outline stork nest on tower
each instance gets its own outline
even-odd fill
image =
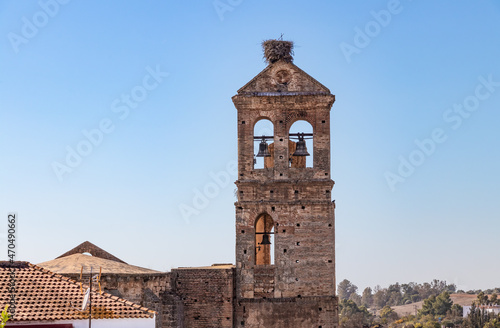
[[[292,41],[287,41],[271,39],[272,40],[267,40],[262,42],[262,46],[264,51],[264,58],[267,64],[271,64],[277,62],[278,60],[282,60],[286,62],[293,62],[293,47],[294,45]]]

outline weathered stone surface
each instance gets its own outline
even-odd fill
[[[236,271],[235,284],[236,290],[235,327],[334,327],[338,326],[337,301],[335,294],[335,251],[334,204],[331,200],[331,191],[334,184],[330,175],[330,109],[335,99],[329,90],[290,62],[279,61],[270,65],[240,90],[232,99],[238,111],[238,157],[239,167],[237,184],[236,221]],[[289,160],[293,152],[289,134],[292,124],[300,120],[308,122],[313,128],[314,167],[293,166]],[[272,156],[266,160],[264,169],[254,168],[254,125],[263,118],[273,122]],[[262,263],[262,252],[272,250],[268,245],[259,245],[261,231],[255,230],[262,216],[269,216],[273,223],[274,243],[274,263]],[[264,233],[272,233],[270,229]]]

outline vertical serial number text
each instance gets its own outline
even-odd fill
[[[16,274],[15,270],[16,250],[16,237],[17,217],[17,213],[8,213],[8,229],[7,238],[8,240],[7,253],[9,261],[12,265],[10,269],[10,278],[9,282],[8,291],[10,297],[9,302],[9,311],[11,320],[14,317],[16,309],[15,295],[16,289]]]

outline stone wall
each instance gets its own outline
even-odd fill
[[[267,327],[278,328],[315,328],[338,327],[337,299],[334,297],[305,297],[301,298],[260,299],[247,299],[238,301],[235,308],[236,321],[234,327],[238,328],[242,327],[247,328]]]
[[[233,287],[234,268],[228,268],[224,269],[215,267],[211,268],[181,268],[172,270],[173,280],[173,290],[182,300],[184,307],[184,327],[195,328],[229,328],[233,327]]]

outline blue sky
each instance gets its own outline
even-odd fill
[[[87,239],[129,263],[158,270],[234,262],[234,165],[237,158],[236,111],[230,99],[238,89],[265,68],[260,43],[265,39],[281,37],[295,42],[295,64],[327,86],[336,97],[331,117],[333,197],[336,201],[336,239],[337,281],[347,278],[361,288],[398,282],[444,280],[466,289],[499,287],[497,250],[500,204],[500,150],[500,43],[500,4],[496,1],[269,1],[222,0],[218,1],[42,1],[1,1],[0,6],[0,150],[0,212],[5,222],[0,228],[1,249],[6,249],[6,213],[14,211],[19,213],[18,258],[36,263],[53,259]]]

